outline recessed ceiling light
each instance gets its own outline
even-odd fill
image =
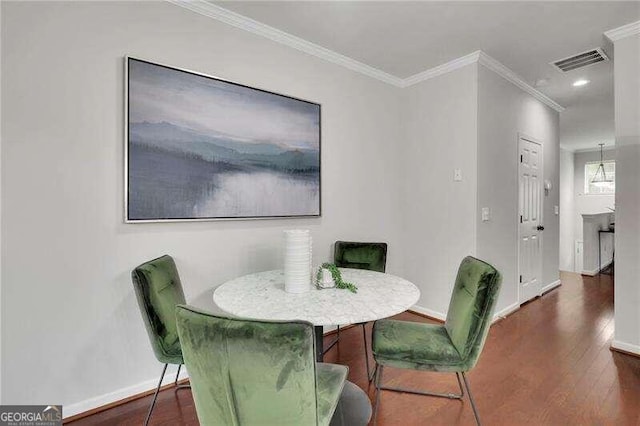
[[[591,81],[584,79],[578,79],[580,80],[576,80],[573,84],[574,87],[578,87],[583,86],[589,83]]]

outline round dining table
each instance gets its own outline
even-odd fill
[[[282,270],[275,270],[251,274],[230,280],[219,286],[213,293],[213,300],[220,309],[234,316],[259,320],[303,320],[311,323],[315,326],[316,357],[319,362],[323,359],[323,326],[363,323],[389,317],[402,312],[415,305],[420,296],[420,291],[413,283],[391,274],[365,270],[340,268],[343,281],[353,283],[357,288],[357,292],[353,293],[346,289],[318,289],[310,285],[309,291],[302,293],[287,293],[284,287],[284,274]]]

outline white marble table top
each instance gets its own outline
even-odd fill
[[[344,281],[353,283],[359,288],[356,294],[344,289],[325,289],[319,290],[312,286],[308,293],[294,294],[285,292],[283,270],[277,270],[264,272],[243,276],[224,283],[215,290],[213,296],[214,302],[223,310],[235,316],[254,319],[269,320],[303,320],[311,322],[316,326],[361,323],[389,317],[407,310],[419,300],[420,292],[416,286],[409,281],[390,274],[364,270],[340,268]]]

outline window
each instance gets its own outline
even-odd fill
[[[615,194],[615,161],[603,161],[603,164],[607,179],[611,179],[613,182],[606,184],[593,184],[592,182],[601,162],[589,162],[585,164],[585,194],[590,194],[594,195],[603,194]]]

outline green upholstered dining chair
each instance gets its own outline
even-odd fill
[[[201,425],[278,425],[283,426],[334,425],[332,418],[339,404],[348,373],[348,367],[338,365],[315,362],[314,328],[311,323],[299,321],[282,322],[250,320],[217,316],[190,306],[181,305],[176,308],[177,327],[182,347],[185,364],[189,373],[198,418]],[[353,424],[366,425],[370,418],[371,406],[364,392],[359,391],[364,399],[369,410],[366,418]],[[346,414],[352,410],[346,407]]]
[[[178,385],[178,379],[183,359],[176,326],[175,309],[177,305],[185,303],[185,298],[175,262],[171,256],[166,255],[139,265],[132,272],[132,279],[136,296],[154,353],[159,362],[164,364],[161,376],[144,424],[147,425],[152,414],[163,379],[169,364],[178,364],[178,369],[174,385],[178,388],[188,388],[189,386]]]
[[[460,378],[461,374],[468,393],[476,421],[480,426],[480,420],[465,373],[472,369],[476,364],[483,348],[492,319],[502,280],[501,275],[493,266],[472,257],[465,257],[459,267],[445,323],[440,325],[392,320],[379,320],[375,322],[373,331],[372,348],[376,365],[376,377],[375,384],[377,391],[374,413],[375,418],[382,390],[387,390],[457,399],[462,399],[464,392]],[[381,386],[384,366],[417,370],[456,373],[460,394],[444,394]]]
[[[358,242],[336,241],[334,248],[334,263],[339,267],[368,270],[380,272],[385,272],[386,267],[387,243]]]
[[[386,268],[387,243],[365,242],[359,242],[337,241],[334,247],[334,264],[339,267],[358,269],[370,270],[384,273]],[[365,356],[366,370],[370,382],[373,377],[373,372],[370,372],[368,347],[366,333],[366,323],[360,323],[362,328],[365,352]],[[340,327],[338,324],[337,329],[337,338],[326,347],[325,352],[332,348],[339,340],[340,336]]]

